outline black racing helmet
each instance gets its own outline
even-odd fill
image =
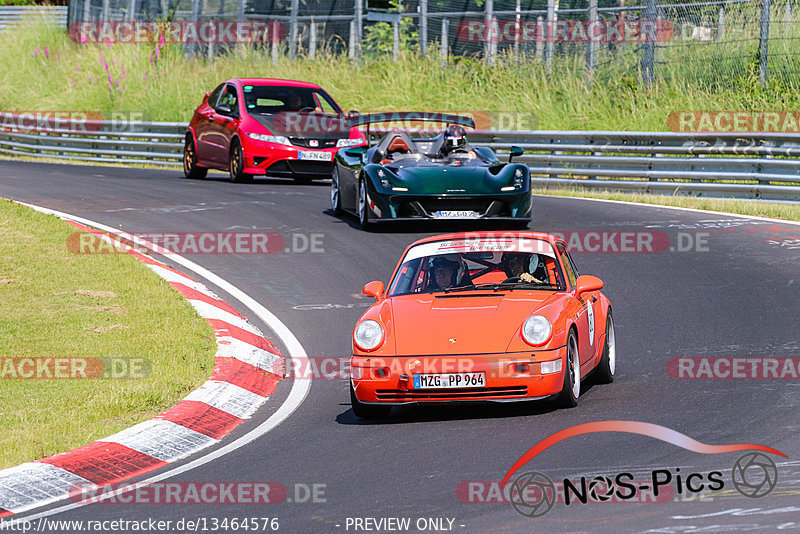
[[[444,145],[443,145],[445,153],[448,153],[457,150],[462,150],[466,147],[467,141],[465,128],[459,125],[449,125],[444,132]]]

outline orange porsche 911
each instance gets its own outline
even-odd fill
[[[563,240],[551,235],[529,232],[476,232],[427,237],[408,246],[393,274],[387,290],[381,281],[369,282],[362,292],[378,300],[359,319],[354,329],[350,395],[353,411],[360,418],[378,418],[388,416],[392,406],[410,404],[489,401],[504,402],[555,398],[562,407],[576,406],[583,381],[591,372],[600,383],[612,383],[616,364],[615,336],[610,301],[601,291],[604,282],[593,276],[579,274]]]

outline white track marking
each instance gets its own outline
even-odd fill
[[[267,399],[232,383],[209,380],[188,395],[184,400],[202,402],[236,416],[243,420],[252,416],[258,408]]]
[[[166,462],[172,462],[188,456],[201,449],[217,443],[217,440],[173,422],[159,419],[152,419],[133,426],[109,437],[103,438],[97,441],[117,443]],[[170,438],[165,440],[164,436]]]
[[[83,485],[91,483],[82,477],[50,464],[37,462],[28,462],[3,471],[3,475],[0,479],[0,489],[4,489],[4,496],[13,498],[3,502],[3,507],[12,512],[24,510],[52,503],[62,499],[76,485]],[[13,499],[14,494],[18,495],[18,499]]]
[[[257,336],[263,337],[260,331],[244,319],[233,314],[218,307],[203,301],[192,299],[187,299],[192,306],[197,310],[198,314],[207,319],[219,320],[249,332]]]
[[[579,200],[615,203],[634,206],[641,206],[653,208],[661,208],[686,211],[704,214],[710,214],[749,219],[765,221],[769,222],[796,225],[800,225],[800,222],[787,220],[747,215],[724,212],[672,206],[627,201],[603,199],[570,196],[552,195],[534,194],[534,196],[545,198],[559,198]]]
[[[161,481],[204,465],[228,454],[254,441],[275,428],[287,419],[304,401],[311,387],[312,380],[294,380],[288,397],[270,417],[250,432],[231,442],[183,465],[164,470],[154,476],[140,482],[144,484]],[[285,346],[289,357],[298,361],[300,365],[308,365],[308,356],[300,342],[283,322],[253,298],[219,276],[197,264],[177,254],[171,254],[170,259],[220,288],[243,304],[265,323]],[[27,206],[38,211],[76,222],[114,234],[119,233],[116,229],[97,222],[35,205],[19,202],[19,204]],[[28,521],[53,515],[87,505],[80,503],[71,503],[25,517]],[[143,243],[144,246],[153,246],[149,243]],[[184,277],[181,283],[187,283]],[[14,515],[15,519],[22,519]]]
[[[228,336],[221,336],[217,338],[218,348],[215,358],[234,358],[266,371],[271,372],[282,377],[285,371],[280,356],[249,344],[241,340]]]

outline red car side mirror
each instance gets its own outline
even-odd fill
[[[379,281],[373,281],[366,284],[362,289],[362,294],[372,297],[379,301],[383,299],[384,295],[384,291],[385,287],[383,282]]]
[[[575,294],[576,298],[580,299],[582,294],[588,292],[599,290],[604,287],[604,283],[600,278],[589,275],[580,275],[576,281]]]

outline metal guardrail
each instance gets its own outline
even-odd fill
[[[469,134],[472,144],[488,146],[504,154],[512,144],[523,147],[527,152],[516,160],[530,165],[533,183],[539,186],[567,186],[644,192],[790,200],[800,200],[800,135],[736,133],[712,133],[692,134],[664,132],[560,131],[501,131],[477,130]],[[98,162],[114,164],[146,164],[180,167],[186,123],[140,122],[132,129],[118,130],[105,121],[84,121],[79,130],[31,127],[27,132],[7,125],[25,125],[18,114],[0,113],[0,153],[84,162]]]
[[[51,20],[55,24],[66,26],[68,9],[67,6],[0,6],[0,32],[17,23],[22,19],[38,16]]]

